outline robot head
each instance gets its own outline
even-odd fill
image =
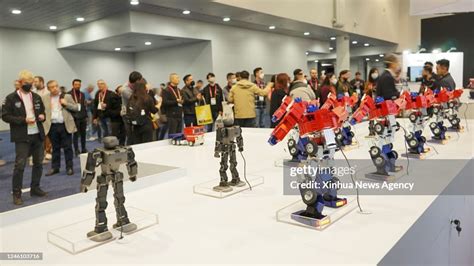
[[[384,101],[383,97],[379,96],[377,96],[375,100],[375,103],[378,104],[384,102]]]
[[[222,102],[223,111],[221,116],[220,114],[216,121],[216,127],[228,127],[233,126],[234,122],[234,114],[232,109],[233,105],[226,102]]]
[[[109,137],[104,137],[103,140],[104,148],[109,149],[113,149],[119,146],[119,141],[117,137],[113,136],[107,136]]]

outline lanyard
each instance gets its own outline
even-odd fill
[[[256,82],[258,87],[259,87],[261,90],[264,83],[257,80]]]
[[[177,94],[174,89],[170,84],[168,87],[171,92],[173,92],[174,95],[177,100],[181,98],[181,96],[179,91],[178,89]]]
[[[107,90],[106,90],[102,93],[103,92],[99,93],[99,101],[100,103],[104,103],[105,97],[107,93]],[[102,98],[101,96],[102,94]]]
[[[31,101],[31,109],[30,111],[34,113],[33,105],[33,101],[32,94],[30,91],[28,94]],[[24,102],[23,98],[23,94],[19,91],[17,91],[17,93],[19,96],[22,102],[25,103]],[[26,110],[26,105],[24,104],[25,108]]]
[[[81,102],[82,95],[79,91],[79,102],[77,100],[77,95],[75,90],[73,88],[72,92],[73,92],[74,99],[76,103],[79,103]]]
[[[310,80],[309,83],[310,81],[310,86],[314,89],[316,89],[316,86],[313,86],[313,81],[311,78]],[[314,85],[318,84],[317,83],[317,79],[315,82],[314,80]]]
[[[209,85],[210,94],[210,98],[213,98],[216,97],[217,93],[217,89],[215,84],[214,86]],[[212,86],[214,89],[214,97],[213,97],[212,92],[212,88],[211,90]]]

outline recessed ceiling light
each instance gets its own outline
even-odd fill
[[[182,10],[182,14],[183,14],[187,15],[191,13],[192,12],[188,10],[184,10],[183,12]]]
[[[306,55],[310,54],[308,53],[310,52],[305,52]]]
[[[371,44],[368,43],[364,43],[364,46],[367,47]]]
[[[334,48],[333,47],[329,47],[329,49],[331,52]]]
[[[310,35],[310,32],[304,32],[305,37],[306,36]]]
[[[228,17],[224,17],[223,20],[225,22],[229,22],[231,19]]]
[[[146,41],[145,44],[146,45],[148,46],[152,44],[150,41]]]
[[[318,60],[314,60],[315,64],[316,63],[320,62]]]
[[[53,25],[48,27],[50,28],[48,29],[52,30],[56,30],[57,28],[58,27]]]
[[[120,51],[122,49],[118,47],[114,49],[116,51]]]
[[[379,57],[384,57],[384,54],[380,54]]]
[[[83,22],[85,19],[82,17],[78,17],[77,16],[76,21],[81,22]]]
[[[352,41],[352,44],[357,44],[359,42],[355,41]]]
[[[131,0],[130,3],[132,5],[138,5],[139,3],[139,1],[137,0]]]
[[[375,59],[376,62],[379,62],[379,59]]]
[[[330,37],[330,40],[336,40],[336,37],[332,36],[334,37]]]
[[[10,12],[13,14],[17,15],[22,13],[22,11],[18,9],[14,9]]]
[[[366,61],[370,61],[370,58],[365,58]]]
[[[272,26],[269,26],[270,31],[271,30],[274,30],[276,28],[273,24]]]

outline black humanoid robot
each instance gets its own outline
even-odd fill
[[[137,169],[137,164],[135,160],[135,155],[131,147],[119,146],[119,142],[117,138],[113,136],[103,138],[104,147],[97,148],[92,152],[88,153],[86,168],[83,172],[81,182],[81,192],[87,192],[90,185],[95,177],[95,168],[100,165],[101,167],[101,173],[97,178],[97,194],[95,211],[96,217],[96,222],[95,229],[87,234],[88,238],[94,241],[101,242],[112,238],[112,234],[108,230],[107,223],[107,219],[105,211],[107,207],[107,192],[109,185],[111,181],[114,191],[114,203],[116,211],[117,223],[112,227],[126,233],[136,230],[137,226],[130,222],[124,206],[125,198],[123,190],[123,173],[119,171],[120,165],[127,164],[129,178],[132,182],[136,181]]]
[[[214,157],[221,158],[219,174],[220,173],[220,184],[212,189],[215,191],[222,192],[228,192],[232,191],[232,186],[240,187],[246,184],[240,180],[238,171],[237,170],[236,145],[237,143],[239,153],[243,151],[243,139],[241,134],[242,130],[239,126],[234,126],[234,121],[232,107],[227,104],[228,103],[223,102],[223,114],[216,119],[216,135],[215,152]],[[228,161],[230,164],[230,168],[232,179],[229,183],[228,177],[226,172],[228,168]]]

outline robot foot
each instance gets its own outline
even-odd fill
[[[217,186],[213,187],[213,190],[217,192],[229,192],[233,190],[231,186],[226,182],[219,182],[221,183]]]
[[[240,178],[233,178],[228,184],[231,186],[240,187],[245,186],[245,183],[240,180]]]
[[[113,236],[111,232],[107,230],[100,232],[92,231],[88,233],[87,234],[88,239],[89,239],[96,242],[103,242],[108,240],[112,238]]]
[[[318,212],[311,212],[305,211],[301,211],[297,213],[300,216],[306,217],[319,220],[323,220],[326,216]]]
[[[345,198],[341,198],[328,196],[324,196],[323,198],[324,200],[324,204],[326,207],[337,208],[341,207],[347,204],[347,199]]]
[[[117,230],[121,231],[125,233],[128,233],[136,230],[137,229],[137,225],[128,221],[122,225],[120,221],[117,222],[117,223],[113,225],[113,228]]]

